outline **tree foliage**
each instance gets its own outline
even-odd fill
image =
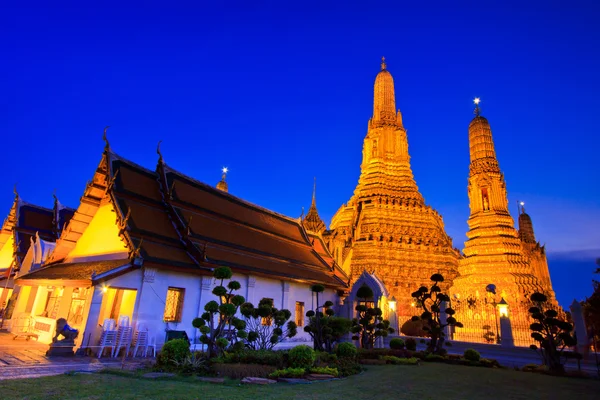
[[[240,282],[230,280],[224,287],[224,281],[232,278],[232,272],[230,268],[226,267],[220,267],[214,270],[213,275],[216,280],[220,281],[218,286],[213,289],[212,293],[219,298],[219,302],[213,300],[208,302],[204,308],[205,311],[200,318],[195,318],[192,323],[194,327],[198,328],[202,334],[199,341],[207,345],[210,358],[220,354],[223,350],[236,344],[238,339],[246,336],[246,323],[235,316],[241,305],[245,303],[245,297],[233,293],[241,288]]]
[[[383,319],[383,314],[381,309],[376,307],[370,307],[366,305],[368,301],[374,299],[373,291],[368,286],[364,285],[357,290],[357,298],[362,299],[362,304],[358,304],[355,309],[358,313],[358,318],[353,319],[351,331],[353,334],[352,340],[358,340],[361,348],[370,349],[374,347],[376,339],[380,337],[386,337],[390,333],[394,333],[394,329],[390,328],[390,322]]]
[[[455,312],[452,308],[443,306],[450,300],[448,295],[442,293],[439,283],[443,282],[445,278],[440,274],[433,274],[430,279],[433,283],[430,289],[422,285],[418,290],[411,294],[417,304],[424,310],[421,315],[412,317],[412,321],[422,321],[423,325],[422,329],[429,333],[430,338],[427,349],[429,352],[439,354],[444,353],[443,345],[446,337],[444,330],[447,326],[463,327],[462,323],[457,321],[454,316]],[[441,314],[446,314],[445,322],[442,322]]]
[[[532,349],[539,350],[545,364],[548,368],[550,372],[560,374],[564,373],[564,363],[567,359],[562,359],[564,348],[576,345],[576,341],[571,332],[573,331],[573,325],[569,322],[558,319],[558,312],[548,307],[546,295],[537,292],[531,295],[530,300],[534,305],[529,310],[531,317],[536,321],[529,326],[532,331],[531,337],[539,343],[539,347],[535,345],[531,345]]]
[[[591,337],[593,338],[595,345],[600,343],[600,282],[596,280],[592,280],[594,290],[591,296],[586,299],[582,305],[586,325]],[[595,261],[598,267],[595,272],[596,274],[600,274],[600,257]]]
[[[305,332],[309,333],[313,341],[314,350],[332,352],[334,348],[334,344],[350,331],[351,321],[346,318],[339,317],[335,317],[335,313],[332,308],[333,304],[331,301],[325,301],[322,305],[320,302],[320,293],[324,292],[325,288],[323,285],[317,284],[311,286],[311,291],[316,295],[316,310],[310,310],[306,312],[306,317],[308,317],[309,321],[304,328]]]
[[[274,346],[285,338],[289,338],[294,337],[297,333],[297,324],[293,321],[288,321],[291,316],[291,312],[286,309],[279,310],[273,306],[273,299],[263,298],[256,309],[251,303],[245,303],[240,307],[240,311],[243,316],[246,323],[246,328],[247,334],[244,340],[247,347],[256,350],[271,350]]]

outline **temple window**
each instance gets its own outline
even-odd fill
[[[52,288],[48,290],[44,310],[41,316],[56,319],[56,314],[57,314],[60,301],[61,294],[61,289],[57,288]]]
[[[169,287],[168,290],[163,319],[166,322],[181,322],[182,318],[183,302],[185,293],[185,289],[179,288]]]
[[[71,302],[67,319],[68,322],[73,325],[80,325],[83,321],[83,313],[86,300],[88,292],[88,288],[74,288],[72,294],[71,298]]]
[[[304,318],[305,314],[304,309],[304,302],[296,302],[295,313],[295,322],[298,327],[304,326]]]

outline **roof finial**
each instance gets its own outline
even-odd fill
[[[164,162],[162,154],[160,148],[160,146],[162,142],[160,139],[157,145],[157,151],[156,149],[158,156],[159,154],[159,162],[162,163]]]
[[[221,171],[222,171],[222,178],[220,182],[219,181],[216,187],[221,190],[225,192],[228,192],[228,185],[226,181],[226,177],[228,172],[229,171],[227,167],[223,167]]]
[[[15,193],[15,198],[18,199],[19,197],[19,195],[17,189],[17,183],[15,183],[13,191],[14,195]]]
[[[524,214],[525,214],[524,205],[525,203],[522,201],[520,201],[519,204],[521,207],[521,212],[519,213]]]
[[[110,145],[108,140],[107,137],[106,133],[108,129],[111,126],[106,126],[104,129],[103,135],[103,139],[105,143],[105,151],[110,151]]]
[[[481,101],[479,97],[475,97],[473,101],[475,105],[475,109],[474,112],[476,116],[480,116],[480,110],[479,105],[480,101]]]
[[[313,189],[312,204],[313,207],[316,207],[316,177],[314,177],[314,185]]]
[[[385,57],[382,57],[381,68],[382,70],[386,70],[386,66],[387,66],[385,62]]]
[[[56,187],[53,191],[53,198],[56,206],[57,202],[58,204],[58,199],[56,193],[57,192]]]

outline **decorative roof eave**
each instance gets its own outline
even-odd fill
[[[188,254],[193,261],[200,267],[201,262],[206,261],[206,244],[202,250],[197,247],[190,237],[190,233],[189,222],[184,222],[176,211],[172,203],[174,187],[169,187],[166,174],[168,168],[160,152],[160,141],[156,151],[159,155],[159,159],[156,168],[156,172],[158,176],[158,182],[160,191],[167,214],[175,230],[179,236],[182,243],[185,247]]]
[[[92,279],[79,279],[75,280],[63,279],[23,279],[17,278],[16,283],[20,286],[57,286],[80,287],[88,287],[92,286]]]
[[[112,161],[123,159],[110,151],[108,144],[103,151],[101,160],[95,172],[91,182],[88,182],[80,199],[80,204],[67,225],[62,231],[55,248],[49,256],[45,265],[53,264],[60,260],[64,260],[69,253],[74,247],[87,228],[89,224],[104,201],[109,200],[114,208],[116,216],[116,222],[121,228],[119,234],[125,243],[126,248],[131,256],[135,247],[128,232],[127,221],[128,223],[127,213],[124,213],[121,209],[114,194],[113,187],[118,174],[113,174],[112,165]]]

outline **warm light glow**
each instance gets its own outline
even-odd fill
[[[411,304],[411,307],[415,307],[415,303],[413,301]]]
[[[116,215],[112,204],[108,203],[100,207],[77,242],[75,247],[69,254],[68,258],[70,262],[77,258],[111,254],[122,254],[125,259],[128,255],[127,250],[119,235],[119,231],[116,220]]]
[[[103,288],[102,286],[102,291],[103,293],[107,293],[108,289],[107,285],[106,287],[105,285]]]
[[[223,167],[222,170],[222,171],[224,174],[228,173],[228,168],[227,167]]]
[[[396,305],[397,303],[394,297],[389,301],[389,307],[391,311],[396,311]]]
[[[508,305],[504,299],[502,299],[497,305],[500,317],[508,317]]]
[[[481,101],[479,97],[476,97],[474,100],[474,104],[478,105],[480,102]]]
[[[6,269],[10,268],[13,260],[14,246],[14,241],[12,233],[10,233],[7,238],[6,242],[4,244],[0,249],[0,269]]]

